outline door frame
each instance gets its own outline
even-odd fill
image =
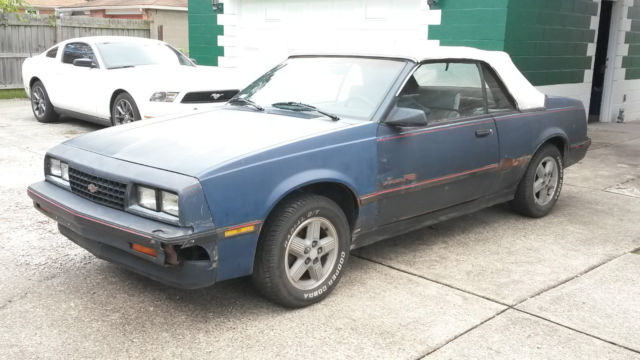
[[[610,32],[608,42],[607,57],[605,74],[599,119],[599,122],[614,122],[615,115],[613,112],[613,94],[615,78],[618,43],[620,31],[622,24],[625,7],[625,0],[612,0],[612,6]],[[596,36],[596,48],[597,46],[597,34]]]

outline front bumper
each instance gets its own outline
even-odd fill
[[[195,234],[191,228],[174,226],[96,204],[46,181],[32,184],[28,189],[28,194],[33,201],[36,209],[58,222],[60,232],[74,242],[98,257],[120,265],[142,275],[174,287],[189,289],[201,288],[214,284],[216,280],[217,264],[217,245],[218,235],[214,230]],[[186,244],[190,246],[199,246],[207,250],[210,259],[202,260],[185,260],[175,266],[165,265],[165,246],[171,245],[178,247]],[[132,244],[138,244],[155,250],[156,257],[132,250]]]

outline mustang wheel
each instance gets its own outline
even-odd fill
[[[55,111],[49,99],[48,95],[44,86],[40,81],[36,81],[31,88],[31,98],[32,108],[34,115],[39,122],[46,123],[53,122],[59,119],[59,115]]]
[[[135,102],[133,98],[127,93],[120,93],[116,98],[113,105],[111,113],[111,121],[114,126],[128,123],[142,119]]]
[[[561,154],[555,146],[551,145],[546,145],[539,150],[533,158],[521,182],[518,187],[515,198],[512,202],[512,207],[518,212],[524,215],[532,217],[542,217],[548,214],[555,204],[560,194],[563,182],[563,166]]]
[[[265,225],[258,245],[254,267],[253,280],[258,289],[269,299],[286,307],[303,307],[319,301],[328,295],[337,284],[348,259],[350,244],[350,232],[347,220],[341,209],[332,201],[326,197],[315,195],[302,195],[287,201],[277,207]]]

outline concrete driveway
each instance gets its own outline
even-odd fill
[[[38,124],[32,116],[27,100],[0,101],[0,194],[2,234],[0,245],[0,354],[7,358],[356,358],[503,358],[507,359],[546,358],[640,359],[640,253],[632,253],[640,247],[640,123],[592,125],[589,132],[595,143],[586,160],[568,169],[562,195],[552,215],[536,220],[517,216],[505,206],[497,206],[355,251],[340,286],[326,301],[302,310],[286,310],[261,299],[247,278],[229,281],[198,291],[179,291],[154,282],[97,259],[59,234],[54,223],[35,211],[25,192],[27,185],[42,178],[43,156],[47,148],[69,138],[98,128],[92,125],[71,120],[55,124]]]

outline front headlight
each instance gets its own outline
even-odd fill
[[[61,168],[61,161],[57,159],[53,158],[49,158],[49,174],[53,176],[60,177],[62,173]]]
[[[58,159],[52,158],[48,158],[48,165],[47,169],[49,175],[60,178],[66,181],[69,181],[69,169],[68,164]]]
[[[156,190],[154,189],[138,185],[137,188],[137,203],[142,207],[152,210],[156,211],[158,210],[157,201]]]
[[[177,217],[179,216],[179,196],[173,192],[137,185],[136,188],[137,197],[136,202],[141,207],[158,212],[162,212]]]
[[[179,93],[180,92],[156,92],[151,96],[150,101],[153,102],[173,102],[177,97]]]
[[[163,212],[170,214],[170,215],[179,216],[179,210],[178,195],[176,194],[165,191],[161,191],[161,196],[162,202],[161,207]]]

